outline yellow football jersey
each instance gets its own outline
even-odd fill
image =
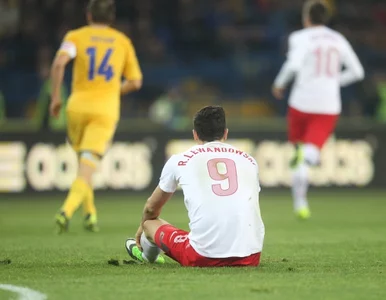
[[[86,26],[79,29],[68,32],[58,53],[65,53],[74,59],[72,86],[72,92],[67,105],[67,110],[82,113],[101,115],[119,120],[120,111],[120,91],[122,76],[129,80],[142,80],[142,75],[136,54],[130,39],[120,32],[107,26]]]

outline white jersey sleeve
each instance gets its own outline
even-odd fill
[[[307,51],[307,46],[302,39],[300,35],[296,33],[292,33],[289,37],[287,58],[285,63],[284,63],[282,68],[275,80],[274,87],[285,88],[294,77],[301,68]]]
[[[340,85],[343,87],[351,84],[364,78],[364,70],[356,54],[351,46],[348,41],[344,38],[343,47],[343,51],[342,62],[345,69],[342,71],[340,79]]]
[[[172,156],[167,162],[164,167],[161,174],[159,185],[160,189],[167,193],[173,193],[176,191],[178,184],[176,176],[176,171],[175,156]]]

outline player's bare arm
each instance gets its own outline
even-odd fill
[[[52,65],[51,71],[52,93],[51,95],[50,114],[55,117],[58,117],[61,107],[62,103],[61,94],[61,88],[63,81],[64,74],[66,65],[70,62],[71,58],[65,54],[60,54],[56,56]]]
[[[141,89],[143,81],[141,80],[124,80],[124,81],[121,86],[121,95],[125,95],[129,93],[137,91]]]
[[[153,220],[158,218],[161,212],[162,208],[165,204],[171,197],[174,194],[165,192],[159,187],[157,187],[147,201],[144,208],[143,213],[141,224],[148,220]]]
[[[151,220],[155,220],[159,217],[162,210],[162,208],[168,200],[172,197],[173,193],[169,193],[165,192],[158,186],[154,191],[147,201],[144,208],[141,223],[135,237],[136,239],[137,244],[140,248],[140,238],[142,234],[143,230],[143,226],[146,221]]]

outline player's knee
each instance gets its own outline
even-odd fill
[[[98,168],[99,165],[101,160],[101,156],[90,151],[84,151],[80,153],[80,160],[81,164],[86,165],[94,169]]]
[[[145,233],[147,232],[151,225],[150,223],[154,221],[152,220],[147,220],[143,223],[142,227]]]
[[[95,169],[90,167],[89,165],[83,164],[81,163],[79,167],[78,173],[78,177],[80,177],[85,181],[91,186],[92,186],[92,180]]]
[[[304,159],[306,163],[312,166],[318,165],[320,161],[320,151],[318,147],[312,144],[305,144],[303,147],[303,151]]]
[[[92,181],[92,177],[95,171],[98,167],[100,162],[100,157],[90,152],[82,152],[80,155],[80,163],[78,172],[78,176],[82,177],[85,181],[86,180],[90,185]]]
[[[146,220],[143,224],[142,229],[143,227],[143,231],[147,239],[151,241],[154,241],[156,233],[161,226],[169,224],[169,223],[161,219],[157,219],[153,220]]]
[[[154,229],[155,225],[155,220],[146,220],[143,224],[143,232],[148,240],[153,242],[155,233]]]

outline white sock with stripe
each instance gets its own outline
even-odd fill
[[[142,233],[140,242],[143,250],[142,255],[142,256],[145,261],[153,263],[157,258],[161,251],[156,244],[153,243],[149,241],[146,237],[144,233]]]

